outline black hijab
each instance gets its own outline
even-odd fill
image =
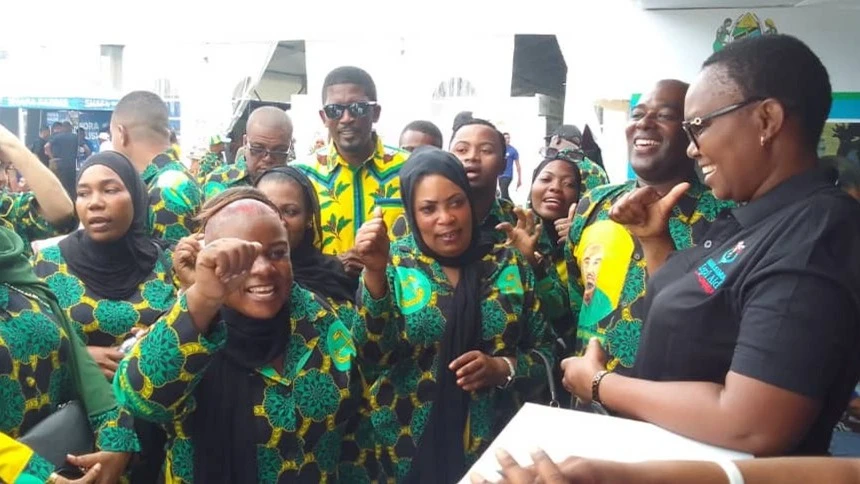
[[[406,478],[406,483],[421,483],[444,484],[457,482],[467,472],[463,434],[465,429],[471,396],[457,385],[455,373],[448,369],[448,364],[463,353],[478,348],[481,332],[481,259],[492,249],[492,240],[481,234],[467,177],[461,162],[452,154],[434,147],[420,147],[414,151],[400,171],[401,189],[406,217],[416,244],[423,254],[434,259],[443,266],[462,268],[462,275],[455,291],[450,314],[446,314],[446,324],[439,350],[435,392],[432,409],[409,473]],[[442,257],[431,250],[423,239],[416,224],[414,192],[417,184],[427,175],[441,175],[460,187],[467,196],[472,212],[472,239],[467,251],[456,257]]]
[[[110,242],[95,242],[82,228],[60,241],[59,246],[70,272],[82,280],[84,285],[100,296],[112,300],[125,300],[132,296],[142,282],[151,275],[160,253],[160,248],[150,236],[146,228],[149,210],[147,191],[137,171],[126,157],[114,151],[107,151],[91,156],[81,169],[78,178],[92,166],[103,165],[115,172],[120,178],[131,196],[133,213],[132,222],[127,232],[120,239]]]
[[[323,254],[321,248],[323,238],[321,224],[321,211],[316,191],[307,176],[292,166],[280,166],[264,172],[254,183],[257,188],[263,180],[282,182],[288,179],[298,184],[303,192],[305,205],[311,216],[311,225],[307,227],[302,241],[298,247],[291,247],[291,258],[294,280],[300,285],[325,298],[331,298],[336,301],[345,301],[354,302],[358,287],[358,279],[347,275],[340,260],[336,257]]]
[[[194,393],[196,407],[191,417],[191,431],[194,448],[193,475],[194,481],[208,484],[247,483],[257,482],[257,460],[256,429],[262,423],[253,413],[252,384],[255,369],[263,367],[285,353],[292,330],[290,300],[287,300],[277,314],[267,319],[251,318],[225,305],[221,307],[217,320],[223,320],[226,326],[227,335],[225,348],[214,355]],[[218,196],[230,196],[229,190]],[[278,214],[272,205],[273,215]],[[232,205],[227,203],[221,210]]]

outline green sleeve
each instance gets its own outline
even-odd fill
[[[388,292],[380,299],[374,299],[364,285],[363,279],[359,288],[359,318],[354,322],[353,333],[358,353],[365,366],[366,376],[374,374],[386,367],[390,367],[397,359],[397,351],[402,345],[407,344],[404,326],[404,319],[394,295],[394,289],[398,283],[394,269],[390,264],[386,271],[388,286]]]

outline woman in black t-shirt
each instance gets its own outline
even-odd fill
[[[647,313],[632,378],[605,372],[605,358],[598,342],[593,340],[584,356],[563,361],[566,388],[584,400],[595,400],[618,414],[644,420],[697,440],[758,455],[826,454],[834,425],[844,409],[860,372],[860,250],[860,205],[838,189],[834,171],[817,168],[816,148],[832,101],[828,73],[816,55],[799,40],[782,34],[740,41],[711,56],[687,95],[683,127],[691,141],[687,155],[696,160],[716,197],[740,202],[741,207],[721,213],[699,246],[675,253],[665,224],[672,207],[688,186],[683,183],[664,195],[649,188],[639,188],[618,201],[609,214],[642,242],[650,278],[647,290]]]

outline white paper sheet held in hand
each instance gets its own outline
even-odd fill
[[[751,455],[704,444],[678,435],[649,423],[571,410],[552,408],[534,404],[526,404],[503,430],[460,483],[469,484],[469,474],[476,472],[491,480],[497,477],[500,467],[495,457],[495,449],[504,448],[522,465],[531,465],[530,452],[538,448],[542,449],[556,462],[571,456],[628,462],[655,460],[698,460],[715,461],[750,459]]]

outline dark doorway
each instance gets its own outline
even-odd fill
[[[555,35],[515,35],[513,70],[511,86],[511,96],[516,97],[520,96],[531,97],[537,95],[541,96],[541,114],[546,120],[546,133],[549,134],[562,124],[566,86],[568,68]]]

